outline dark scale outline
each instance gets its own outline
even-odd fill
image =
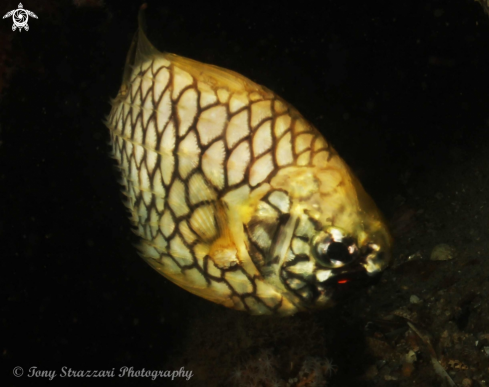
[[[119,136],[123,138],[129,138],[131,134],[126,133],[125,134],[126,130],[132,133],[133,128],[132,125],[132,106],[124,101],[120,103],[124,104],[123,105],[123,111],[125,112],[125,116],[123,118],[123,124],[121,129],[117,136]],[[114,127],[114,132],[117,132],[115,131],[116,127]],[[129,121],[129,126],[128,124]]]
[[[272,168],[270,172],[266,175],[267,176],[252,186],[251,182],[247,183],[251,186],[249,187],[255,188],[264,183],[268,183],[271,182],[272,178],[275,174],[273,173],[277,170],[277,166],[274,163],[273,151],[271,150],[270,150],[255,159],[250,163],[250,167],[249,170],[251,173],[251,169],[254,165],[257,162],[261,159],[266,157],[269,153],[271,156],[272,164]],[[248,180],[248,182],[251,176],[249,173]]]
[[[185,157],[180,160],[181,157],[179,153],[181,144],[186,140],[189,135],[190,137],[192,133],[194,134],[199,152],[197,156],[197,165],[192,167],[185,178],[183,175],[179,168],[178,172],[178,176],[183,182],[187,182],[188,181],[188,177],[193,171],[199,167],[201,163],[202,153],[202,149],[199,144],[199,140],[198,135],[195,130],[191,129],[189,129],[186,133],[181,139],[179,143],[178,148],[175,149],[174,154],[179,160],[180,161],[182,161],[187,158]]]
[[[141,84],[144,76],[141,70],[131,83],[130,99],[131,103],[131,107],[138,107],[140,112],[142,109],[143,103],[144,101]],[[138,85],[136,88],[134,82],[134,81],[137,77],[140,80]],[[136,92],[134,94],[131,92],[135,86]]]
[[[139,73],[134,79],[131,83],[129,93],[129,98],[132,106],[136,106],[138,104],[134,101],[141,101],[142,92],[141,93],[140,85],[142,81],[142,78]],[[136,78],[140,78],[139,85],[135,87],[135,82]],[[141,96],[138,96],[138,94],[141,94]],[[133,89],[135,90],[133,93]]]
[[[316,136],[313,132],[309,131],[307,132],[302,132],[295,137],[294,142],[293,149],[295,157],[295,160],[297,160],[300,155],[307,151],[312,149],[311,146],[316,137]],[[299,153],[296,148],[297,148],[297,143],[296,145],[298,138],[305,135],[309,135],[312,136],[311,142],[310,142],[309,146],[308,146],[301,151]]]
[[[293,266],[299,262],[303,262],[310,261],[309,255],[300,254],[290,261],[284,263],[284,264],[280,269],[280,277],[284,285],[290,292],[298,297],[302,302],[306,306],[313,306],[317,299],[319,298],[320,294],[319,290],[317,288],[316,281],[311,281],[301,275],[287,270],[287,268]],[[310,289],[312,297],[308,299],[299,292],[295,290],[288,284],[286,280],[292,278],[294,278],[302,281],[306,283],[306,286],[302,287],[301,289],[307,288]],[[316,270],[312,271],[315,272]]]
[[[225,146],[228,151],[230,156],[231,153],[241,141],[247,137],[251,136],[252,131],[248,124],[249,132],[246,136],[245,136],[239,140],[231,147],[228,146],[227,137],[227,132],[229,128],[229,123],[233,117],[243,112],[244,111],[248,111],[248,122],[249,124],[249,119],[250,113],[249,104],[244,106],[240,108],[235,112],[231,114],[229,108],[229,104],[230,103],[226,104],[228,115],[228,120],[225,127],[223,134]]]
[[[156,197],[158,197],[163,198],[166,202],[166,200],[168,193],[163,181],[163,177],[160,170],[158,162],[160,161],[160,156],[157,152],[157,155],[155,165],[151,174],[148,174],[150,179],[151,189],[152,194]],[[155,191],[155,184],[156,172],[160,171],[161,180],[158,184],[162,187],[165,192],[164,196],[159,195]],[[149,172],[149,168],[147,164],[147,159],[145,159],[146,168]]]
[[[267,309],[273,313],[275,313],[278,309],[277,305],[271,307],[268,305],[260,298],[255,294],[246,294],[242,296],[242,301],[243,305],[248,308],[249,311],[250,307],[246,304],[246,299],[250,299],[251,298],[255,300],[258,303],[262,305]],[[282,296],[278,304],[279,305],[281,306],[283,300]]]
[[[282,215],[288,214],[290,218],[290,213],[291,201],[289,193],[284,189],[280,188],[276,188],[278,189],[272,189],[260,200],[265,200],[265,201]],[[289,210],[288,212],[284,212],[280,210],[277,206],[270,202],[269,197],[276,192],[281,192],[285,194],[289,199]]]
[[[178,263],[178,259],[183,259],[180,257],[176,257],[172,254],[170,245],[170,241],[168,244],[167,254],[173,258],[173,259],[178,265],[183,274],[185,270],[194,268],[195,266],[195,256],[193,255],[191,250],[189,251],[192,258],[192,263],[188,264],[189,265],[184,265],[179,262]],[[174,240],[178,236],[185,246],[186,243],[184,239],[179,232],[177,236],[176,234],[172,240]]]
[[[170,207],[176,220],[179,221],[182,219],[185,219],[190,217],[192,213],[191,208],[192,208],[188,200],[189,200],[187,196],[188,195],[184,195],[184,199],[187,206],[189,210],[187,213],[177,216],[171,207],[171,205],[169,205],[169,209]],[[186,186],[184,182],[179,179],[182,183],[184,186],[184,191],[186,187]],[[175,178],[172,184],[172,186],[173,188],[173,184],[176,182],[177,178]]]
[[[163,235],[167,241],[169,243],[172,238],[173,240],[173,238],[177,232],[177,219],[171,207],[168,203],[169,202],[165,201],[165,206],[163,211],[163,215],[165,211],[168,210],[172,219],[174,225],[173,229],[169,235],[167,236],[169,237],[165,237],[164,233],[162,232]]]
[[[216,94],[216,101],[210,103],[205,106],[203,106],[201,101],[202,93],[198,86],[196,88],[198,92],[199,96],[198,101],[198,109],[199,107],[200,111],[203,111],[203,109],[206,109],[211,106],[215,106],[215,105],[220,103],[218,98]],[[213,87],[211,86],[210,86],[211,88]],[[199,114],[196,115],[199,116]]]
[[[199,163],[199,167],[194,168],[191,172],[190,172],[185,180],[186,195],[188,196],[189,202],[191,206],[196,208],[197,207],[203,202],[213,202],[219,198],[219,192],[213,184],[209,181],[208,180],[205,174],[201,168],[200,167],[200,161]],[[216,199],[212,200],[201,200],[201,201],[194,204],[193,205],[190,201],[190,181],[193,176],[197,174],[198,172],[202,177],[205,185],[212,191],[216,194]]]
[[[144,202],[142,192],[139,188],[141,188],[138,186],[133,187],[136,188],[138,190],[138,194],[135,199],[134,206],[135,209],[138,216],[137,220],[138,220],[137,224],[144,224],[139,220],[141,220],[141,216],[139,215],[141,203],[142,202],[144,207],[146,207]]]
[[[245,180],[243,180],[239,183],[233,184],[234,185],[229,185],[223,188],[222,192],[220,192],[219,197],[219,199],[223,198],[227,194],[232,191],[239,189],[244,186],[249,186]]]
[[[113,120],[110,122],[110,126],[108,125],[111,132],[111,133],[115,133],[117,132],[121,134],[122,137],[124,135],[125,125],[127,114],[125,114],[126,107],[124,103],[122,102],[119,104],[121,108],[119,117],[115,117],[115,113],[113,116],[109,117],[109,120]],[[120,124],[120,128],[119,130],[119,126]]]
[[[182,219],[176,226],[177,229],[178,227],[178,233],[181,237],[185,244],[191,251],[192,255],[196,255],[194,254],[193,249],[199,242],[203,242],[198,238],[200,238],[198,234],[190,227],[190,224],[189,219]],[[182,222],[186,222],[187,226],[192,234],[196,237],[195,238],[192,242],[188,242],[185,238],[181,229],[180,230],[180,225]]]
[[[116,111],[113,115],[111,114],[105,121],[106,126],[108,126],[111,133],[119,131],[119,127],[121,127],[121,132],[123,129],[125,114],[125,107],[123,103],[120,103],[119,105],[120,109],[119,114],[118,116]]]
[[[128,154],[128,173],[126,177],[126,180],[129,182],[133,183],[138,186],[140,185],[139,180],[139,173],[137,173],[137,175],[138,181],[136,182],[131,179],[132,165],[131,161],[134,157],[134,164],[136,167],[136,171],[137,169],[137,164],[135,159],[134,150],[134,146],[133,146],[131,154]],[[126,152],[127,154],[127,149]]]
[[[121,146],[118,141],[120,137],[115,134],[115,131],[111,131],[110,134],[110,139],[112,147],[111,153],[112,158],[115,158],[117,161],[119,157],[120,157],[122,161],[122,155],[123,155],[122,151]],[[118,163],[119,165],[122,163]]]
[[[254,145],[255,137],[257,134],[259,129],[268,122],[270,121],[270,130],[271,144],[270,146],[271,147],[259,154],[255,155],[255,151],[254,146],[253,146],[252,150],[253,155],[254,159],[257,159],[269,152],[273,149],[274,136],[273,133],[273,117],[263,120],[261,124],[257,126],[257,128],[252,131],[251,136],[251,144]]]
[[[136,114],[132,112],[133,109],[131,105],[126,105],[127,107],[127,113],[125,118],[124,119],[124,126],[123,130],[124,132],[123,136],[121,133],[121,137],[123,137],[123,139],[130,139],[132,135],[133,127],[133,114]]]
[[[201,237],[200,237],[199,233],[195,230],[191,223],[191,218],[194,212],[197,208],[202,207],[205,205],[209,205],[213,207],[215,215],[215,209],[216,209],[214,205],[215,201],[208,201],[208,203],[205,203],[201,205],[195,207],[190,213],[190,214],[186,220],[188,220],[188,225],[192,232],[193,232],[200,238],[202,242],[209,244],[213,243],[215,240],[219,238],[219,230],[217,222],[214,214],[214,225],[216,230],[216,236],[208,241]]]
[[[288,108],[287,111],[285,113],[277,114],[273,116],[273,135],[277,142],[288,130],[291,130],[291,126],[292,122],[294,119],[289,113],[289,112]],[[276,122],[276,120],[283,116],[287,116],[290,117],[290,121],[289,126],[285,129],[283,133],[277,136],[275,129]]]
[[[332,148],[327,150],[328,156],[327,160],[328,162],[333,158],[331,157],[336,156],[339,154],[333,149],[335,148]]]
[[[182,137],[185,137],[191,130],[195,129],[196,134],[200,145],[200,140],[198,132],[196,129],[196,122],[198,119],[200,113],[199,112],[200,107],[198,101],[200,97],[200,93],[198,89],[196,89],[195,84],[196,82],[194,78],[194,83],[190,85],[185,87],[182,91],[179,97],[173,103],[175,104],[178,118],[178,129],[177,136]],[[196,99],[196,112],[193,117],[192,120],[188,126],[186,133],[182,136],[178,133],[180,132],[181,119],[178,113],[178,107],[181,99],[185,93],[190,90],[195,91],[197,96]]]
[[[309,132],[302,132],[298,134],[297,135],[293,133],[292,138],[292,149],[294,157],[294,165],[297,165],[297,159],[299,154],[297,151],[296,146],[296,142],[298,137],[304,134],[312,134]]]
[[[194,242],[188,243],[183,236],[179,226],[180,221],[176,225],[175,229],[179,231],[176,232],[180,238],[182,242],[189,251],[192,258],[193,263],[189,265],[179,265],[182,273],[185,274],[186,271],[191,269],[196,268],[206,281],[209,286],[210,280],[201,266],[200,266],[193,248],[199,243],[198,234],[196,234],[197,238]],[[179,257],[174,257],[169,251],[169,253],[175,261]],[[190,222],[187,223],[190,229]],[[173,239],[177,236],[175,234],[172,239]],[[185,218],[181,221],[187,221]]]
[[[138,224],[150,224],[150,210],[152,205],[154,201],[154,196],[152,193],[150,202],[148,206],[146,204],[143,197],[143,191],[139,188],[141,187],[134,187],[138,189],[139,193],[139,194],[134,204],[138,209],[139,211],[139,206],[141,206],[141,202],[145,208],[147,213],[146,218],[147,219],[143,219],[140,217],[138,217]]]
[[[226,106],[218,102],[216,102],[206,106],[205,108],[201,108],[198,112],[195,117],[195,130],[199,138],[201,146],[203,149],[207,149],[212,143],[220,139],[222,139],[225,133],[228,121],[229,121],[229,117],[227,114],[227,108],[226,111],[226,117],[222,131],[215,137],[210,140],[209,141],[206,145],[204,145],[202,140],[200,137],[200,132],[198,128],[197,127],[198,122],[202,114],[206,111],[219,106],[225,107]]]
[[[212,281],[219,282],[223,282],[222,275],[222,270],[214,264],[214,266],[220,271],[220,275],[221,276],[217,277],[209,273],[209,263],[208,265],[209,260],[212,260],[210,256],[208,255],[206,255],[203,260],[203,269],[205,272],[208,278]]]
[[[145,154],[146,150],[144,146],[138,143],[133,143],[135,150],[134,155],[136,163],[136,166],[138,170],[139,174],[140,174],[143,163],[143,162],[145,159]],[[139,158],[140,157],[136,154],[136,148],[141,148],[142,150],[141,157]],[[139,149],[137,152],[140,152]]]
[[[218,196],[222,190],[227,186],[227,175],[225,172],[225,168],[226,160],[228,159],[228,155],[226,149],[225,141],[222,138],[222,134],[211,141],[210,143],[205,146],[201,146],[202,150],[201,156],[199,160],[198,170],[200,170],[205,180],[213,189],[217,191]],[[208,177],[203,169],[202,164],[202,159],[207,150],[213,145],[221,140],[224,144],[224,156],[222,165],[223,175],[223,184],[222,189],[212,183]]]
[[[273,149],[273,128],[272,131],[272,144],[271,148],[267,151],[257,156],[254,155],[254,151],[253,144],[255,135],[258,129],[267,121],[271,121],[271,125],[273,124],[274,112],[273,106],[274,98],[270,99],[265,99],[250,103],[249,106],[248,124],[250,129],[250,170],[253,163],[257,160],[269,152]],[[260,120],[254,127],[251,125],[252,111],[252,105],[256,103],[260,103],[265,101],[269,101],[271,106],[270,111],[271,115],[270,117],[266,117]],[[274,169],[278,166],[272,161],[274,165]],[[266,177],[262,182],[268,179],[267,178]],[[274,160],[274,157],[271,158]]]
[[[144,139],[148,124],[150,119],[154,116],[155,112],[155,106],[154,102],[153,89],[154,89],[153,85],[149,87],[146,93],[147,94],[143,96],[142,85],[140,86],[141,90],[141,96],[142,96],[140,109],[142,125],[144,133],[143,134],[143,139]],[[152,108],[150,113],[144,113],[144,111],[149,109],[144,107],[148,98],[151,99],[150,103],[151,101]],[[149,114],[149,117],[147,117],[146,124],[143,119],[144,114]],[[142,143],[144,144],[144,140]]]
[[[314,168],[312,164],[312,157],[313,151],[310,149],[306,149],[299,154],[298,154],[295,160],[295,166],[300,168],[301,167]],[[298,163],[300,156],[307,153],[308,151],[309,153],[309,160],[306,164],[302,165],[299,165]]]
[[[165,200],[165,208],[169,208],[168,209],[171,213],[175,221],[188,215],[188,214],[177,216],[171,205],[169,204],[168,200]],[[167,197],[169,198],[169,191]],[[172,186],[171,185],[170,190],[173,186],[173,183]]]
[[[145,201],[144,200],[144,192],[148,192],[141,189],[141,185],[139,181],[139,184],[133,184],[134,188],[138,190],[138,194],[134,203],[134,207],[138,209],[138,213],[139,215],[139,208],[142,202],[142,204],[146,209],[147,211],[147,206]],[[141,179],[141,169],[137,167],[138,173],[138,177],[140,181]],[[149,213],[147,213],[147,216],[149,216]],[[142,166],[142,161],[141,164]]]
[[[170,122],[173,123],[172,119],[171,114],[170,114],[169,118],[163,129],[161,133],[161,135],[158,141],[158,154],[160,157],[160,161],[159,166],[162,177],[163,184],[167,190],[169,190],[172,184],[173,180],[173,176],[175,168],[175,156],[174,152],[172,152],[173,162],[173,170],[171,174],[169,183],[166,183],[164,177],[163,179],[164,173],[162,168],[163,166],[163,161],[162,156],[163,156],[159,151],[161,144],[162,139],[164,134],[168,128],[170,124]],[[174,127],[175,133],[175,143],[176,145],[177,137],[177,128]]]
[[[313,218],[309,216],[307,212],[304,213],[306,221],[306,222],[310,222],[313,227],[314,227],[314,231],[318,232],[319,231],[323,229],[322,224],[320,222]],[[297,230],[299,229],[300,221],[301,223],[302,219],[300,219],[297,227],[294,231],[294,237],[300,238],[301,239],[306,242],[310,242],[311,238],[306,236],[297,234]],[[321,225],[320,229],[316,228],[318,227],[318,223],[320,223]]]
[[[137,112],[139,113],[136,113],[136,117],[134,123],[131,122],[131,127],[132,129],[130,138],[129,138],[134,145],[142,145],[142,143],[136,142],[134,138],[136,133],[136,127],[139,120],[141,123],[141,130],[144,130],[144,128],[142,124],[142,121],[141,112]],[[131,109],[132,111],[135,109]]]
[[[240,265],[234,265],[227,269],[221,269],[221,278],[231,291],[230,299],[234,296],[240,299],[247,312],[251,313],[252,311],[245,301],[245,297],[252,297],[254,298],[268,309],[268,310],[273,311],[278,306],[272,307],[269,306],[265,303],[256,295],[257,291],[257,287],[255,282],[256,276],[251,277]],[[237,271],[240,270],[248,279],[252,286],[252,290],[253,291],[241,294],[236,291],[229,281],[225,277],[225,273],[233,271]],[[277,304],[281,305],[281,301]]]
[[[252,312],[244,300],[249,297],[253,297],[256,301],[264,306],[273,314],[277,313],[282,306],[284,298],[282,294],[275,306],[269,306],[257,296],[257,286],[255,280],[260,279],[266,282],[266,278],[262,275],[261,277],[256,275],[251,276],[238,264],[232,266],[227,269],[223,269],[214,264],[217,269],[220,270],[220,277],[216,277],[208,272],[208,261],[213,259],[207,255],[204,259],[204,269],[210,280],[221,283],[225,283],[231,292],[229,298],[233,301],[233,297],[237,297],[248,312]],[[245,275],[252,285],[252,292],[241,294],[236,291],[225,277],[226,272],[236,271],[241,270]]]
[[[286,101],[279,96],[274,93],[274,98],[273,109],[276,116],[279,117],[279,116],[287,114],[290,115],[291,105]],[[280,102],[285,106],[285,110],[281,112],[278,111],[275,107],[275,102],[278,102],[276,101]]]
[[[162,215],[160,214],[156,205],[156,200],[157,196],[152,193],[151,200],[148,206],[146,206],[146,207],[148,213],[147,217],[146,222],[147,223],[151,225],[150,218],[151,210],[152,212],[153,208],[156,213],[158,218],[158,223],[155,224],[158,226],[158,232],[159,230],[159,218],[160,220]],[[162,235],[165,239],[164,235]]]
[[[261,247],[253,239],[247,224],[243,224],[244,233],[246,237],[248,243],[247,244],[249,255],[252,260],[254,265],[260,274],[264,277],[264,271],[263,273],[264,268],[268,266],[268,262],[267,262],[265,253]],[[259,257],[255,256],[256,252],[261,255],[262,258],[264,263],[260,262]]]
[[[271,124],[271,139],[272,141],[271,146],[268,152],[271,152],[272,156],[272,162],[273,168],[271,174],[269,174],[265,180],[269,181],[270,182],[272,178],[271,176],[274,176],[273,172],[279,170],[277,169],[282,168],[278,166],[276,151],[277,144],[274,132],[275,115],[273,106],[272,107],[272,111],[273,109],[271,120],[270,118]],[[271,102],[274,106],[274,103],[275,99]],[[267,152],[263,153],[266,154]],[[257,129],[258,130],[259,126]]]
[[[194,78],[192,77],[193,80],[192,84],[186,86],[182,88],[179,95],[174,99],[170,98],[174,107],[176,120],[178,121],[178,124],[177,129],[178,127],[177,136],[180,137],[185,137],[188,132],[189,132],[192,125],[189,125],[187,131],[184,135],[180,135],[181,118],[180,117],[178,113],[178,107],[180,100],[185,92],[189,90],[196,90],[195,86],[196,82]],[[198,108],[198,102],[197,105],[197,110]],[[195,121],[195,117],[194,115],[194,119]]]
[[[182,267],[182,265],[177,261],[175,259],[169,252],[165,253],[163,253],[162,252],[161,257],[162,262],[160,263],[164,265],[163,257],[167,258],[172,260],[177,267],[179,268],[181,273],[183,274]]]
[[[144,129],[143,140],[143,144],[145,148],[146,149],[154,152],[158,155],[158,149],[157,147],[159,134],[158,131],[156,114],[156,110],[154,110],[152,114],[152,115],[148,121],[148,127]],[[150,146],[145,142],[147,142],[148,130],[152,122],[155,130],[156,137],[156,141]]]
[[[311,145],[311,149],[314,154],[315,154],[323,150],[329,151],[330,147],[330,145],[328,141],[326,141],[326,140],[319,131],[319,130],[316,129],[318,133],[314,139]],[[321,137],[323,139],[326,144],[326,147],[321,147],[316,150],[314,150],[316,141],[320,141]]]
[[[249,185],[246,180],[246,167],[243,173],[243,179],[241,180],[237,183],[229,185],[228,172],[228,167],[227,165],[229,160],[232,153],[233,152],[231,152],[225,161],[226,161],[224,166],[225,180],[226,184],[220,192],[219,198],[220,196],[220,198],[224,197],[227,193],[236,189],[240,188],[245,185],[249,186]],[[247,137],[242,139],[239,143],[240,144],[244,142],[248,142],[248,147],[249,145],[249,137]],[[248,169],[249,167],[249,162],[247,167]]]
[[[284,131],[276,140],[275,146],[274,149],[274,161],[276,166],[277,166],[272,178],[277,175],[280,170],[295,165],[295,159],[293,158],[292,162],[289,163],[281,166],[278,165],[277,155],[278,151],[278,147],[281,140],[282,140],[289,132],[291,136],[290,143],[292,154],[294,157],[293,148],[293,143],[294,137],[292,127],[290,127]]]
[[[249,225],[253,223],[254,219],[253,215],[250,220],[245,226],[245,233],[247,233],[249,239],[257,248],[260,253],[264,258],[266,262],[266,256],[268,255],[270,247],[272,246],[274,241],[274,237],[277,232],[277,229],[281,226],[283,226],[282,222],[284,218],[283,217],[284,214],[278,209],[267,201],[265,198],[268,197],[270,190],[264,197],[259,200],[267,205],[269,205],[272,209],[276,211],[277,215],[276,218],[278,219],[273,223],[276,225],[272,233],[267,233],[270,238],[270,246],[266,251],[260,246],[258,244],[254,238],[252,233],[249,227]],[[287,217],[287,221],[290,216]]]
[[[155,103],[155,119],[157,131],[157,142],[155,146],[155,149],[160,150],[161,140],[165,131],[166,130],[168,125],[171,120],[171,111],[165,123],[162,123],[162,128],[160,133],[159,127],[159,123],[158,114],[156,114],[157,111],[161,104],[163,104],[163,99],[168,92],[169,94],[169,99],[171,102],[171,92],[169,84],[170,82],[170,77],[167,85],[164,89],[161,95],[159,100]],[[178,135],[176,134],[175,138]]]
[[[249,103],[250,117],[249,126],[251,130],[251,132],[255,132],[265,121],[270,120],[273,118],[274,114],[274,110],[273,103],[275,99],[274,97],[268,98],[264,98],[260,100],[252,101],[250,99],[248,95]],[[263,118],[254,126],[251,124],[252,112],[252,105],[254,105],[259,103],[263,103],[264,102],[269,102],[270,104],[270,116]]]
[[[171,75],[171,70],[168,68],[162,66],[156,73],[154,76],[154,80],[159,73],[159,72],[164,70],[162,69],[164,69],[168,71],[168,80],[165,86],[161,91],[160,97],[156,98],[155,91],[155,83],[154,81],[151,87],[152,93],[153,107],[154,111],[156,111],[162,100],[165,94],[170,87]],[[169,99],[171,100],[171,93]]]
[[[155,60],[153,59],[150,66],[147,68],[151,68],[152,72],[153,78],[154,79],[161,69],[169,69],[169,66],[171,65],[166,66],[162,65],[155,70],[154,66],[155,64]]]
[[[142,127],[143,129],[142,144],[146,150],[147,149],[149,148],[147,144],[146,146],[146,138],[148,133],[148,129],[151,121],[154,120],[155,124],[156,132],[158,135],[157,131],[156,120],[156,116],[154,106],[152,110],[152,111],[147,120],[146,125],[147,126],[143,125]]]
[[[306,254],[296,254],[296,253],[293,248],[293,239],[296,238],[302,241],[307,243],[309,242],[309,238],[307,237],[302,237],[304,236],[299,237],[295,235],[297,228],[294,231],[293,237],[291,239],[290,245],[289,247],[291,251],[292,251],[295,256],[304,255],[308,255]]]
[[[192,205],[192,209],[195,210],[206,205],[212,205],[216,203],[219,199],[216,199],[212,200],[203,200],[197,203]]]

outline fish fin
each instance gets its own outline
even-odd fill
[[[140,8],[138,19],[139,28],[134,37],[126,61],[126,65],[123,78],[123,85],[129,85],[134,67],[141,64],[151,58],[159,58],[166,59],[177,67],[189,73],[196,79],[210,85],[213,89],[221,88],[225,88],[232,92],[256,92],[264,98],[272,98],[275,94],[265,87],[255,83],[237,72],[216,66],[200,62],[171,53],[159,51],[148,39],[145,17],[145,11],[147,8],[147,4],[143,4]]]
[[[152,56],[162,55],[162,53],[155,48],[150,42],[146,34],[146,23],[144,14],[147,7],[146,3],[141,5],[138,15],[138,29],[133,37],[129,51],[126,58],[126,62],[123,75],[123,80],[122,85],[123,91],[127,90],[128,86],[131,82],[131,76],[136,65],[143,63],[148,58]]]

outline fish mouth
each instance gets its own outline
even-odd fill
[[[346,298],[379,282],[382,275],[382,271],[368,272],[363,262],[359,259],[358,261],[349,265],[348,266],[332,270],[331,276],[325,281],[318,283],[318,289],[328,296],[331,300],[335,304]]]
[[[318,280],[318,288],[321,289],[336,301],[336,299],[378,282],[384,269],[387,265],[390,259],[388,252],[384,251],[377,244],[370,243],[358,250],[359,254],[350,262],[340,267],[330,269],[330,273],[326,279],[322,281]]]

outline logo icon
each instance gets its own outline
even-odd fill
[[[38,19],[37,15],[32,12],[28,10],[24,9],[22,3],[19,2],[18,9],[10,11],[3,16],[3,19],[12,16],[13,21],[12,30],[14,31],[18,28],[20,32],[24,27],[25,31],[29,31],[28,20],[29,16]]]

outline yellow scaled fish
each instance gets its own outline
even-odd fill
[[[107,122],[113,145],[113,154],[120,166],[133,222],[141,239],[140,254],[151,266],[168,279],[188,291],[222,305],[254,314],[289,314],[331,305],[342,285],[358,272],[371,274],[383,271],[390,259],[391,238],[375,205],[344,162],[322,135],[289,104],[273,92],[232,71],[157,50],[148,40],[142,27],[141,12],[139,29],[128,56],[122,87],[114,100]]]

